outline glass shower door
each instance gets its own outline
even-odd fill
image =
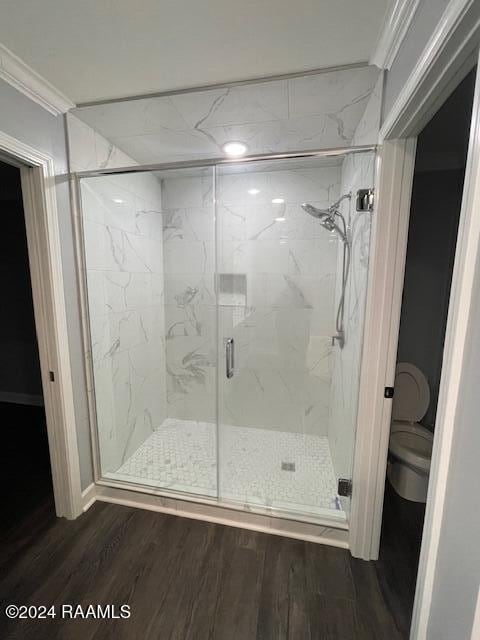
[[[214,499],[220,502],[305,520],[329,517],[341,526],[348,522],[349,499],[338,492],[339,481],[351,479],[361,357],[371,214],[355,211],[355,191],[373,187],[374,154],[362,152],[338,156],[232,164],[209,167],[104,175],[81,178],[82,218],[89,327],[93,401],[97,431],[97,474],[102,480],[139,485],[163,492]]]
[[[81,179],[81,190],[91,358],[93,381],[92,399],[95,407],[97,435],[97,471],[103,480],[147,486],[151,488],[217,498],[216,391],[216,303],[214,286],[215,248],[213,193],[213,168],[155,172],[121,173]]]
[[[344,238],[348,244],[349,278],[344,296],[345,345],[340,345],[337,314],[342,293],[345,262],[341,218],[336,229],[307,213],[302,204],[325,210],[351,190],[373,186],[373,154],[357,154],[349,156],[301,159],[217,167],[216,182],[217,237],[218,361],[219,410],[218,450],[219,498],[223,501],[260,509],[268,508],[287,517],[306,519],[327,517],[347,523],[349,501],[338,494],[339,479],[351,479],[363,321],[363,292],[366,288],[370,214],[354,214],[354,198],[345,198],[337,207],[346,223]]]

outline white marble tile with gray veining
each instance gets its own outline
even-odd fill
[[[155,176],[145,175],[120,175],[88,179],[82,182],[85,251],[86,255],[88,293],[97,422],[102,470],[106,472],[116,469],[140,446],[166,417],[166,362],[163,261],[163,225],[160,183]],[[104,153],[103,164],[109,166],[122,156],[120,150],[112,149],[95,135],[97,154]]]
[[[247,144],[250,153],[258,153],[342,146],[351,144],[357,126],[364,113],[378,77],[378,70],[374,67],[340,70],[295,78],[154,98],[75,109],[75,116],[87,122],[97,133],[89,137],[82,136],[79,125],[69,123],[71,142],[72,166],[79,170],[132,164],[130,158],[139,163],[168,162],[200,158],[217,157],[222,154],[222,146],[226,141],[241,140]],[[367,120],[372,121],[371,113],[367,113]],[[376,111],[372,105],[369,112]]]

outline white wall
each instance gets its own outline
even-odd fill
[[[55,164],[57,196],[62,263],[65,292],[67,323],[73,383],[74,403],[79,451],[82,489],[89,485],[93,478],[88,413],[87,394],[85,381],[83,349],[81,337],[80,316],[76,275],[73,234],[68,185],[64,122],[62,117],[55,117],[4,82],[0,80],[0,130],[53,157]]]
[[[477,265],[465,357],[462,374],[462,385],[458,405],[460,409],[457,418],[447,481],[447,491],[438,553],[427,638],[431,640],[468,640],[470,636],[480,581],[480,511],[477,506],[480,493],[480,476],[478,466],[478,458],[480,450],[480,431],[479,424],[480,404],[478,390],[478,383],[480,379],[480,260]]]

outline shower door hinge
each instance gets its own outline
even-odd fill
[[[352,481],[351,479],[339,478],[338,483],[338,495],[344,497],[350,497],[352,493]]]
[[[357,212],[369,212],[373,211],[374,203],[374,189],[361,189],[357,191],[356,198],[356,208]]]
[[[384,392],[384,397],[389,399],[393,398],[394,394],[394,387],[385,387]]]

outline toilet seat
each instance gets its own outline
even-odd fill
[[[395,390],[393,399],[392,414],[393,421],[405,421],[413,423],[419,422],[425,415],[428,409],[430,402],[430,391],[427,379],[420,369],[419,370],[413,363],[397,363],[395,381]]]
[[[392,410],[392,420],[389,444],[390,459],[387,468],[387,476],[394,489],[401,497],[414,502],[426,502],[433,440],[433,434],[418,423],[424,416],[428,408],[430,400],[430,392],[427,380],[421,371],[411,363],[399,363],[396,370],[394,398]]]
[[[391,429],[389,448],[391,453],[402,461],[426,473],[430,470],[431,455],[433,443],[433,435],[430,431],[418,424],[402,421],[393,421]]]

